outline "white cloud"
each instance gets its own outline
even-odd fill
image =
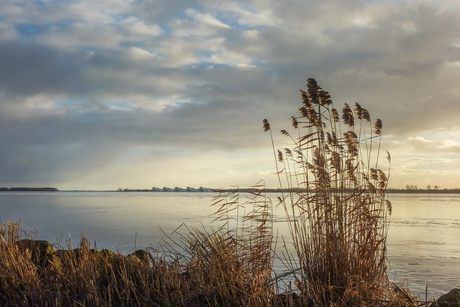
[[[1,155],[10,158],[0,161],[0,176],[14,170],[14,161],[28,161],[31,140],[43,139],[51,148],[47,155],[66,149],[69,155],[57,154],[55,160],[62,166],[51,166],[52,156],[36,155],[28,166],[43,173],[44,178],[64,178],[67,172],[64,166],[83,161],[77,156],[83,153],[89,162],[87,166],[72,166],[72,182],[80,184],[97,172],[97,181],[129,169],[140,185],[147,176],[141,161],[119,168],[116,163],[133,148],[169,147],[172,152],[183,152],[193,156],[193,160],[167,159],[159,155],[149,164],[165,172],[183,164],[188,180],[205,180],[195,176],[200,168],[210,181],[219,179],[246,186],[262,172],[271,172],[273,168],[264,160],[266,141],[260,127],[260,119],[269,118],[273,127],[285,128],[300,105],[299,91],[307,78],[314,77],[331,93],[336,107],[357,101],[371,113],[372,118],[381,118],[384,123],[384,144],[393,156],[395,170],[393,180],[401,186],[421,175],[425,181],[436,176],[436,168],[445,179],[453,174],[447,163],[457,163],[455,156],[459,154],[460,128],[458,122],[460,90],[458,83],[460,72],[458,1],[345,1],[294,0],[289,3],[257,0],[245,1],[126,1],[122,0],[41,2],[19,1],[0,2],[0,59],[0,126],[14,132],[15,139],[0,128]],[[250,150],[254,170],[241,153]],[[172,183],[179,176],[165,173],[162,177]],[[34,175],[32,171],[23,176],[18,171],[17,180]],[[220,161],[204,166],[205,158]],[[226,176],[213,176],[214,167]],[[108,154],[110,159],[99,159],[101,153]],[[103,139],[107,147],[97,146]]]
[[[438,148],[447,152],[453,152],[460,153],[460,146],[459,144],[452,140],[444,139],[438,147]]]
[[[251,62],[251,58],[244,54],[223,50],[222,51],[218,53],[213,55],[207,59],[210,62],[218,64],[243,65],[247,65]]]
[[[223,28],[230,28],[230,27],[216,18],[210,14],[202,14],[193,9],[188,9],[184,12],[191,17],[196,21],[200,23]]]
[[[248,26],[252,27],[257,26],[275,26],[279,21],[275,14],[269,5],[263,5],[263,4],[251,7],[249,6],[245,8],[245,7],[234,2],[228,2],[222,4],[219,9],[225,14],[227,13],[231,15],[232,19],[236,20],[237,23],[244,26]]]
[[[418,157],[423,154],[424,160],[428,154],[438,159],[440,155],[460,153],[460,145],[453,139],[443,139],[431,140],[421,136],[416,136],[414,137],[410,137],[405,140],[395,140],[385,143],[386,148],[390,151],[395,153],[398,156],[411,157],[409,156],[415,155]],[[433,134],[433,132],[427,133],[435,137],[446,136],[451,133],[444,131],[444,133],[439,133]],[[455,135],[451,136],[455,138]],[[394,140],[397,137],[393,137]]]
[[[145,23],[139,21],[137,22],[136,22],[130,26],[130,30],[135,34],[145,35],[150,36],[156,36],[161,34],[162,32],[161,28],[157,25],[154,25],[150,26],[145,24]]]
[[[151,53],[144,49],[136,47],[132,47],[128,50],[128,54],[135,60],[141,60],[150,59],[154,57],[154,54]]]
[[[68,5],[62,4],[63,9],[67,9],[66,11],[68,15],[82,21],[86,23],[95,24],[109,24],[117,22],[117,16],[125,14],[130,9],[131,1],[117,0],[100,0],[96,1],[86,0],[76,1]]]

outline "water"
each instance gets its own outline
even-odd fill
[[[428,284],[428,299],[432,296],[436,297],[454,288],[460,288],[460,194],[389,194],[390,199],[393,204],[393,212],[388,237],[388,256],[390,263],[390,269],[389,274],[390,278],[400,281],[407,277],[409,286],[424,298],[425,294],[425,285]]]
[[[125,253],[130,253],[139,248],[158,247],[165,235],[173,233],[183,223],[192,227],[208,226],[214,218],[211,214],[217,209],[210,206],[215,193],[155,193],[79,192],[46,192],[42,194],[35,192],[0,192],[0,221],[21,221],[24,229],[37,232],[37,239],[47,240],[54,244],[66,247],[70,239],[76,248],[83,231],[92,243],[96,240],[98,249],[106,248]],[[428,282],[428,297],[437,297],[455,287],[460,287],[460,194],[389,194],[390,199],[393,204],[393,213],[388,235],[388,245],[389,275],[391,279],[399,282],[407,279],[408,286],[424,299],[425,293],[425,286]],[[275,212],[275,227],[279,229],[280,234],[287,235],[288,231],[281,212]],[[279,263],[275,269],[283,270]],[[187,232],[183,227],[178,231]]]

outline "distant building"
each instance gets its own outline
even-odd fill
[[[174,189],[172,189],[168,187],[159,188],[157,187],[152,187],[151,191],[156,192],[210,192],[211,190],[211,189],[203,187],[199,187],[198,189],[191,187],[186,187],[185,189],[180,187],[174,187]]]

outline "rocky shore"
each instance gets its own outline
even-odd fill
[[[83,244],[78,248],[74,249],[56,249],[50,242],[43,240],[22,239],[14,243],[19,253],[29,255],[31,261],[35,266],[37,270],[43,270],[49,266],[59,268],[69,263],[69,259],[73,259],[78,262],[82,257],[94,259],[101,261],[110,263],[111,266],[122,266],[127,264],[138,265],[142,267],[148,267],[152,265],[152,259],[155,261],[147,251],[140,249],[128,255],[117,254],[110,250],[104,249],[99,250],[93,249],[89,249],[89,245],[85,244],[86,240],[82,240]],[[456,288],[434,300],[429,303],[429,307],[460,307],[460,289]],[[303,302],[296,293],[284,293],[276,296],[280,306],[315,306],[311,300]],[[159,300],[154,306],[163,306]],[[198,306],[202,306],[200,302]]]

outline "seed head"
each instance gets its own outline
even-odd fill
[[[383,126],[383,124],[381,120],[379,119],[377,119],[374,125],[374,131],[376,135],[381,135],[381,130]]]
[[[263,126],[264,132],[266,132],[270,130],[270,125],[267,119],[264,119],[263,122]]]
[[[291,116],[292,124],[295,129],[299,128],[298,127],[298,122],[295,116]]]

